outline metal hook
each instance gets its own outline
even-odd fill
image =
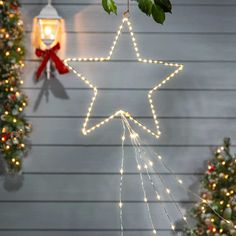
[[[130,4],[129,0],[127,0],[127,9],[123,14],[123,15],[125,18],[129,18],[130,17],[130,13],[129,8]]]
[[[130,13],[129,9],[127,10],[123,13],[123,17],[126,18],[130,18]]]

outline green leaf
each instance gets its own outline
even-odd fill
[[[155,4],[160,6],[164,11],[164,12],[168,12],[171,13],[172,11],[172,5],[170,1],[168,0],[154,0]]]
[[[105,11],[109,14],[112,12],[115,14],[117,14],[117,7],[114,1],[115,0],[102,0],[102,5]]]
[[[165,13],[164,11],[160,6],[156,5],[153,4],[152,11],[152,16],[154,20],[158,23],[163,24],[163,23],[165,20]]]
[[[138,0],[138,6],[142,12],[143,12],[147,15],[150,16],[152,12],[152,10],[153,2],[150,0]]]

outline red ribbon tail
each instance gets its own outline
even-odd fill
[[[49,53],[47,53],[44,58],[41,64],[37,70],[36,75],[37,80],[41,75],[43,71],[46,66],[47,62],[48,62],[50,57]]]
[[[50,54],[51,52],[51,58],[54,63],[56,68],[60,74],[64,74],[69,72],[69,69],[68,68],[63,62],[55,53],[56,52],[52,52],[51,50]]]

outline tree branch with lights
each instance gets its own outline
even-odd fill
[[[23,23],[21,19],[19,7],[20,7],[18,0],[0,0],[0,40],[0,58],[1,62],[0,67],[0,112],[1,116],[0,123],[0,133],[1,137],[0,150],[1,157],[4,161],[7,171],[13,173],[20,172],[22,165],[22,160],[25,155],[26,151],[25,137],[31,130],[31,125],[29,125],[23,116],[24,109],[27,105],[27,96],[22,91],[20,87],[23,83],[21,79],[21,71],[24,65],[23,61],[25,53],[25,50],[23,44]]]
[[[197,222],[195,227],[187,230],[187,235],[196,236],[216,236],[220,235],[225,236],[236,236],[236,177],[236,157],[230,154],[230,139],[225,137],[224,143],[221,147],[217,148],[214,153],[214,157],[208,164],[208,168],[202,181],[201,192],[202,201],[196,204],[192,211],[193,215]],[[217,217],[213,209],[222,217]],[[205,203],[207,202],[210,204],[211,208]]]
[[[172,5],[170,1],[168,0],[133,0],[136,1],[138,4],[138,6],[140,10],[148,16],[152,16],[153,20],[158,23],[161,24],[163,24],[165,20],[166,16],[166,13],[171,13],[172,9]],[[117,5],[115,1],[113,0],[102,0],[102,5],[105,11],[110,14],[111,13],[117,14]],[[129,0],[127,0],[127,9],[129,9]]]

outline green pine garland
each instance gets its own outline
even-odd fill
[[[1,138],[0,151],[0,158],[2,158],[6,164],[6,170],[9,172],[17,172],[21,170],[22,164],[22,158],[24,157],[26,150],[25,137],[31,130],[31,125],[28,124],[24,118],[22,113],[27,104],[27,98],[20,89],[20,87],[24,82],[20,79],[21,75],[21,71],[24,65],[23,62],[25,51],[23,44],[23,23],[20,17],[19,3],[18,0],[0,0],[0,62],[0,112],[1,116],[0,123],[0,134]]]
[[[216,150],[214,154],[214,158],[208,163],[208,169],[202,181],[201,196],[205,201],[196,204],[196,205],[192,210],[193,215],[197,222],[195,228],[187,230],[187,235],[196,236],[220,236],[218,235],[227,236],[236,236],[236,157],[230,154],[230,139],[226,138],[222,147],[220,147]],[[226,220],[221,219],[213,213],[212,208],[221,216]],[[210,204],[211,208],[205,203],[207,202]]]

